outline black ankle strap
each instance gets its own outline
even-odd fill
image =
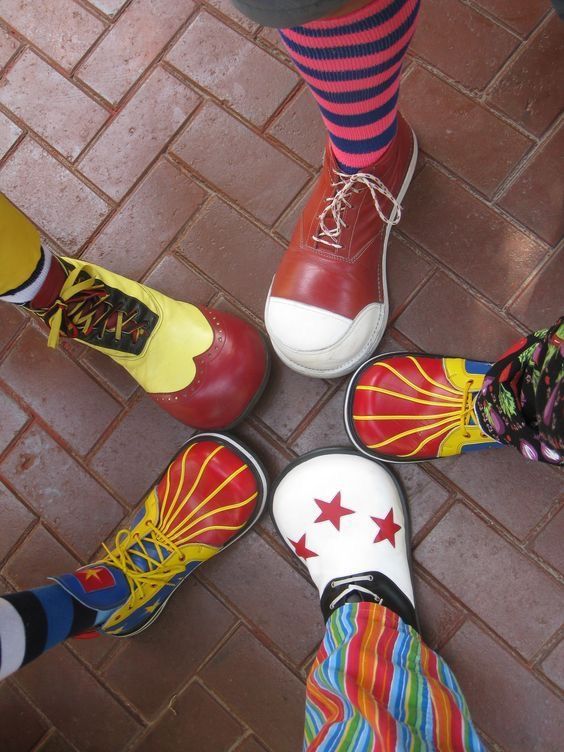
[[[409,599],[390,578],[378,572],[365,572],[334,579],[327,584],[321,599],[321,608],[326,622],[333,612],[347,603],[363,602],[377,603],[395,612],[405,622],[420,632],[417,616],[414,607]]]

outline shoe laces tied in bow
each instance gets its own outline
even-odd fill
[[[326,199],[327,204],[319,216],[319,233],[313,236],[314,241],[328,246],[338,250],[342,249],[339,239],[342,231],[347,225],[343,217],[345,209],[351,209],[352,205],[349,200],[351,193],[360,193],[363,187],[369,191],[377,213],[382,222],[392,226],[398,224],[401,218],[402,207],[396,199],[380,179],[369,173],[358,172],[353,174],[334,172],[335,177],[339,178],[331,184],[335,189],[335,193]],[[392,202],[392,208],[389,216],[385,215],[380,204],[381,196]],[[329,219],[333,227],[327,224]]]

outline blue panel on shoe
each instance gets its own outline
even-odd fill
[[[496,441],[492,439],[491,442],[486,442],[478,444],[468,444],[462,445],[461,450],[461,454],[469,453],[495,447],[500,447],[505,446],[500,442]]]
[[[123,604],[129,597],[131,592],[127,579],[121,571],[115,568],[97,564],[78,569],[75,573],[65,574],[50,578],[61,586],[73,597],[84,605],[95,610],[108,610],[116,608]]]
[[[491,369],[492,365],[491,363],[467,359],[465,360],[466,370],[471,374],[485,374]]]

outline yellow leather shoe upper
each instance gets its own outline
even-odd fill
[[[56,346],[65,318],[76,331],[75,336],[86,344],[104,353],[125,368],[147,393],[167,393],[180,391],[191,384],[196,374],[195,358],[210,348],[214,339],[213,329],[201,311],[194,305],[175,300],[146,286],[79,259],[63,258],[63,262],[71,269],[56,302],[44,317],[51,329],[49,346]],[[136,354],[119,347],[119,340],[125,336],[127,325],[132,323],[132,316],[119,310],[119,301],[126,296],[129,309],[137,303],[151,312],[151,327],[142,350]],[[112,337],[112,347],[94,344],[85,334],[98,324],[91,305],[86,311],[82,300],[91,292],[99,297],[97,305],[109,307],[112,317],[99,325],[104,338]],[[106,326],[109,319],[112,327]]]
[[[443,361],[443,367],[446,375],[451,384],[462,392],[461,415],[459,425],[452,429],[445,437],[440,446],[439,456],[452,456],[461,454],[465,446],[472,445],[492,445],[492,439],[483,432],[476,419],[474,407],[475,400],[485,378],[485,374],[479,373],[470,373],[466,367],[466,360],[462,358],[453,358],[445,357]]]
[[[472,382],[472,391],[479,391],[482,385],[485,375],[480,373],[469,372],[466,367],[467,362],[464,358],[454,357],[445,357],[443,360],[443,369],[448,379],[453,386],[462,392],[466,391],[467,383]]]

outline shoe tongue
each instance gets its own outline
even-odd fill
[[[156,545],[152,542],[145,539],[144,538],[142,547],[139,543],[134,544],[128,551],[134,564],[142,571],[147,572],[154,569],[156,567],[148,562],[146,557],[150,557],[155,562],[160,561],[159,552]],[[168,555],[168,549],[165,554],[165,551],[161,545],[160,550],[161,557]]]
[[[124,574],[117,568],[100,563],[96,563],[79,569],[74,572],[50,578],[58,584],[83,605],[94,610],[103,611],[117,608],[127,601],[131,594],[130,586]]]
[[[325,620],[328,620],[335,610],[348,604],[363,602],[379,603],[394,612],[406,623],[418,631],[420,630],[415,609],[410,600],[390,578],[380,572],[364,572],[357,574],[338,578],[328,583],[322,595],[320,604]],[[372,596],[360,590],[352,590],[334,603],[340,594],[346,592],[350,585],[354,587],[355,583],[372,593]]]
[[[141,538],[141,542],[135,543],[128,547],[128,552],[135,566],[145,573],[155,568],[154,564],[152,565],[148,562],[146,557],[150,557],[155,562],[159,562],[163,557],[165,558],[171,553],[162,542],[158,548],[151,538],[151,528],[143,528],[148,532]],[[139,525],[143,522],[145,515],[145,510],[141,509],[134,517],[132,521],[131,527],[137,529]]]
[[[368,601],[369,602],[379,602],[374,599],[378,598],[379,600],[379,596],[370,596],[367,594],[354,590],[342,599],[342,603],[356,603]]]

